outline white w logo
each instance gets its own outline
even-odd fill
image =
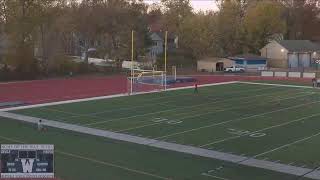
[[[34,160],[35,159],[21,159],[23,171],[23,173],[31,173],[32,171]]]

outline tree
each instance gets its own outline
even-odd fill
[[[9,1],[3,1],[3,9],[6,9],[4,16],[5,16],[5,31],[10,43],[9,51],[7,59],[7,63],[16,68],[16,70],[25,75],[22,77],[28,76],[32,76],[36,72],[37,66],[36,60],[34,58],[33,49],[36,38],[35,29],[39,17],[38,10],[38,5],[42,2],[35,0],[11,0]]]
[[[313,39],[313,37],[315,37],[320,36],[320,32],[316,29],[320,28],[320,21],[319,19],[320,9],[319,5],[320,1],[318,0],[293,0],[289,1],[283,0],[279,0],[280,4],[281,2],[285,8],[283,14],[286,21],[287,27],[286,38],[289,39]]]
[[[205,14],[201,12],[192,16],[191,16],[182,23],[180,31],[180,47],[192,53],[193,57],[201,58],[202,57],[216,54],[216,50],[214,44],[215,44],[216,24],[216,16],[213,14]]]
[[[243,19],[240,15],[242,11],[242,5],[237,1],[224,1],[221,5],[220,10],[217,15],[216,36],[217,42],[216,40],[218,55],[221,56],[227,56],[237,54],[242,52],[242,48],[244,43],[243,24]]]
[[[141,1],[136,1],[128,2],[124,0],[113,0],[105,1],[99,0],[101,1],[82,1],[76,9],[73,15],[75,27],[75,31],[80,38],[83,39],[82,45],[86,50],[90,47],[96,47],[99,53],[102,57],[107,56],[116,59],[127,59],[130,57],[131,39],[131,31],[134,30],[136,39],[135,47],[137,48],[137,54],[144,54],[146,49],[145,48],[147,42],[148,44],[147,33],[148,29],[147,24],[147,6]]]
[[[173,33],[177,33],[176,34],[179,32],[180,26],[186,18],[187,19],[190,15],[194,14],[192,12],[192,8],[190,4],[190,0],[163,0],[161,1],[164,7],[164,25],[166,29],[167,30]]]
[[[248,47],[248,51],[255,53],[258,53],[260,48],[266,45],[272,36],[276,34],[282,34],[286,31],[286,26],[285,22],[282,17],[282,6],[278,2],[268,1],[262,1],[258,3],[249,7],[244,19],[244,27],[246,34],[246,47]]]

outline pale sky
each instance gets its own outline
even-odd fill
[[[194,11],[198,11],[200,10],[204,11],[209,10],[216,10],[217,8],[216,3],[215,5],[215,0],[190,0],[191,2],[192,7],[196,10]],[[144,0],[146,3],[151,4],[160,2],[160,0]]]

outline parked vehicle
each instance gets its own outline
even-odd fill
[[[245,69],[243,67],[237,66],[231,66],[233,67],[228,67],[223,70],[226,72],[245,72]]]

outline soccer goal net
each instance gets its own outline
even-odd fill
[[[133,94],[141,92],[160,91],[164,90],[165,88],[165,71],[147,70],[137,69],[133,69],[130,74],[128,78],[129,87],[128,90],[129,94]]]

